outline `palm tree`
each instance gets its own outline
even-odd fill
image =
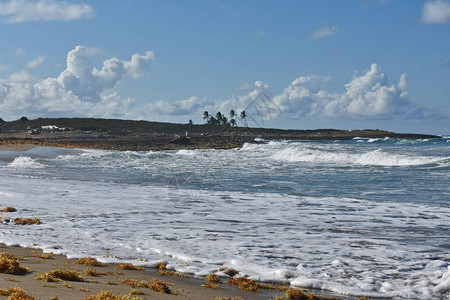
[[[232,118],[236,117],[236,112],[234,110],[230,110],[230,119],[234,119]]]
[[[231,119],[230,121],[230,125],[232,126],[236,126],[237,123],[236,123],[235,119]]]
[[[248,122],[247,124],[246,118],[246,116],[247,118],[246,113],[245,110],[241,111],[240,116],[240,117],[245,123],[246,127],[248,127]]]
[[[210,116],[209,115],[208,111],[206,111],[203,113],[203,117],[206,122]]]

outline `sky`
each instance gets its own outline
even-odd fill
[[[229,114],[230,110],[246,111],[249,126],[294,129],[334,128],[339,129],[380,129],[401,132],[425,133],[447,135],[450,131],[450,0],[351,0],[345,1],[323,0],[189,0],[107,0],[85,1],[35,0],[0,0],[0,119],[13,120],[25,116],[31,119],[42,117],[98,117],[186,123],[191,120],[196,124],[204,123],[203,112]]]

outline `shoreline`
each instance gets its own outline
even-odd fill
[[[37,299],[53,299],[57,297],[61,299],[82,299],[102,291],[110,291],[116,295],[127,295],[144,299],[212,299],[216,297],[233,298],[254,300],[265,299],[271,299],[284,296],[284,292],[278,292],[262,289],[257,293],[240,290],[226,283],[226,279],[222,278],[219,288],[202,287],[206,282],[206,278],[190,277],[180,277],[158,274],[158,269],[147,268],[143,270],[120,270],[115,268],[113,264],[106,264],[102,266],[88,266],[75,263],[75,259],[70,259],[62,255],[50,255],[45,258],[42,250],[15,246],[8,246],[0,243],[0,253],[5,252],[11,254],[18,259],[19,265],[31,269],[30,273],[22,275],[16,275],[0,273],[0,289],[8,289],[14,287],[21,287],[28,295]],[[34,279],[38,274],[46,272],[54,269],[71,270],[79,272],[85,281],[81,282],[65,280],[64,281],[48,282]],[[145,287],[132,287],[123,281],[130,279],[140,282],[150,282],[154,279],[164,282],[173,293],[169,294],[157,292]],[[88,269],[93,269],[102,275],[90,276],[85,274]],[[6,299],[6,296],[0,295],[0,299]]]
[[[271,141],[283,140],[302,141],[315,141],[350,140],[355,138],[370,139],[382,139],[386,138],[401,139],[428,139],[443,138],[439,136],[427,135],[392,133],[381,131],[366,130],[354,131],[335,131],[324,134],[320,133],[320,129],[306,134],[283,135],[263,134],[238,134],[226,135],[222,134],[206,136],[192,134],[187,136],[173,135],[155,136],[151,134],[119,135],[106,135],[101,132],[92,132],[83,137],[70,133],[55,132],[42,134],[41,136],[37,137],[27,133],[5,134],[0,133],[0,150],[19,151],[24,151],[36,146],[67,148],[90,149],[126,151],[149,151],[209,149],[223,149],[221,150],[240,148],[246,143],[251,143],[262,144]]]

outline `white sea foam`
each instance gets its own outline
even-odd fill
[[[291,162],[327,163],[368,165],[379,166],[403,166],[422,165],[436,163],[449,158],[441,157],[435,157],[413,156],[401,154],[391,153],[379,149],[365,153],[351,153],[328,151],[301,147],[299,148],[287,148],[279,151],[273,154],[272,158],[277,160]]]
[[[37,160],[26,156],[22,156],[15,158],[14,161],[9,164],[9,167],[16,168],[43,168],[44,166],[40,163],[36,161]]]

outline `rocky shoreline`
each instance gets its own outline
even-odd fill
[[[0,145],[26,144],[43,146],[77,148],[113,150],[147,151],[152,150],[197,149],[228,149],[241,147],[245,143],[254,143],[275,140],[344,140],[356,138],[379,138],[418,139],[441,138],[435,135],[399,133],[380,130],[345,130],[327,129],[305,130],[289,130],[225,126],[215,125],[194,125],[138,121],[94,119],[35,119],[37,120],[5,122],[0,125]]]

